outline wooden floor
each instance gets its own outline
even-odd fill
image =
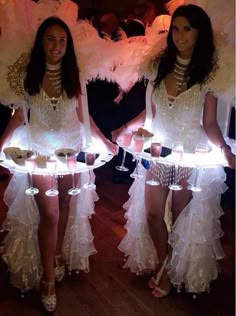
[[[222,217],[222,224],[225,234],[222,240],[226,256],[221,262],[222,272],[217,281],[212,284],[212,291],[208,294],[203,294],[194,300],[190,294],[178,293],[174,290],[167,298],[158,300],[152,297],[147,284],[149,276],[137,276],[122,268],[124,262],[122,253],[116,248],[125,233],[124,226],[124,211],[121,205],[127,200],[129,184],[112,184],[111,179],[111,169],[108,165],[97,169],[97,189],[100,199],[96,205],[96,213],[91,220],[92,227],[95,238],[95,245],[98,253],[90,258],[90,272],[68,275],[61,285],[57,285],[58,307],[54,315],[63,316],[189,316],[234,316],[234,299],[235,295],[234,278],[234,211],[232,207],[224,209],[225,213]],[[24,299],[20,299],[19,292],[10,285],[9,278],[5,264],[0,260],[0,316],[36,316],[45,315],[38,299],[38,293],[31,291],[25,295]],[[3,192],[8,181],[0,181],[0,224],[4,218],[7,210],[2,201]]]

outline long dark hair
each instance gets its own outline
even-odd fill
[[[46,65],[45,55],[43,47],[43,37],[47,29],[52,26],[57,25],[61,27],[66,32],[67,36],[67,45],[65,54],[62,59],[61,68],[61,77],[62,87],[65,92],[69,98],[78,97],[81,91],[79,76],[79,71],[75,54],[72,36],[68,27],[62,20],[56,17],[49,17],[39,26],[31,53],[29,62],[26,69],[26,77],[24,83],[25,90],[31,95],[35,95],[39,92],[42,84],[43,77],[45,73]]]
[[[188,67],[185,75],[188,89],[196,83],[200,84],[204,83],[209,77],[212,72],[216,69],[217,60],[215,56],[215,51],[214,38],[210,18],[203,9],[198,6],[190,4],[191,5],[183,5],[178,7],[174,12],[171,21],[171,23],[167,38],[167,46],[163,52],[158,57],[159,64],[158,73],[154,82],[154,86],[158,86],[165,76],[173,71],[177,56],[177,49],[172,38],[172,30],[173,22],[176,17],[183,17],[187,19],[191,27],[195,28],[198,32],[198,37],[191,57],[191,61]]]

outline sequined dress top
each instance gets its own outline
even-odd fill
[[[53,154],[56,149],[66,147],[78,150],[83,144],[84,133],[83,130],[83,126],[79,121],[76,109],[78,105],[78,100],[75,98],[69,99],[63,94],[58,98],[49,98],[42,88],[40,93],[35,96],[29,96],[28,101],[30,112],[29,126],[33,149],[43,154]]]
[[[207,87],[200,87],[200,85],[196,84],[189,89],[183,92],[174,98],[173,102],[170,102],[166,89],[164,81],[162,81],[159,87],[153,90],[152,99],[155,109],[155,116],[152,123],[152,130],[155,135],[159,136],[162,141],[163,146],[170,148],[174,142],[178,141],[183,143],[185,152],[194,152],[196,145],[200,142],[207,143],[207,137],[200,123],[202,110],[207,91]]]

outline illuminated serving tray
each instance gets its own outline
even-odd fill
[[[214,168],[218,166],[224,166],[228,165],[223,155],[219,149],[216,149],[204,154],[204,159],[202,159],[201,163],[201,167],[208,168]],[[182,158],[180,163],[178,163],[179,166],[192,168],[196,167],[195,158],[195,154],[193,153],[183,153]],[[158,163],[163,164],[173,164],[175,163],[174,159],[175,155],[171,154],[169,156],[163,157],[158,158]],[[138,156],[138,157],[143,159],[150,160],[152,159],[150,153],[148,153],[144,151],[142,151]],[[119,146],[123,148],[126,151],[134,155],[134,153],[132,149],[132,146],[124,147],[122,146],[122,142],[123,141],[119,140],[117,142]],[[150,147],[150,140],[144,142],[144,149],[146,149]]]
[[[1,165],[6,168],[12,173],[18,172],[23,173],[29,173],[24,165],[22,166],[16,163],[12,160],[10,159],[6,159],[4,155],[2,154],[0,158],[0,165]],[[93,169],[100,167],[111,160],[113,157],[113,155],[107,152],[103,152],[105,153],[99,153],[99,157],[95,160],[95,164],[93,165]],[[72,173],[67,169],[67,165],[59,162],[57,165],[57,169],[56,170],[55,175],[64,175]],[[75,173],[79,173],[88,171],[89,167],[83,162],[77,162],[77,167],[75,171]],[[44,175],[48,174],[48,171],[46,167],[42,168],[36,167],[36,168],[33,173],[35,174]]]

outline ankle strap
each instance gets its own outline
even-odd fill
[[[167,264],[168,260],[168,256],[167,255],[163,263],[162,264],[161,268],[160,269],[157,274],[156,279],[156,283],[159,283],[160,280]]]
[[[60,255],[56,255],[55,258],[55,262],[58,267],[59,264],[60,259],[64,258],[63,257],[62,254],[58,254]]]
[[[54,290],[55,286],[55,282],[48,282],[44,280],[41,280],[41,285],[42,285],[46,288],[47,292],[47,295],[51,295],[52,290]]]
[[[62,254],[57,254],[59,255],[55,255],[56,260],[57,259],[62,257]]]

